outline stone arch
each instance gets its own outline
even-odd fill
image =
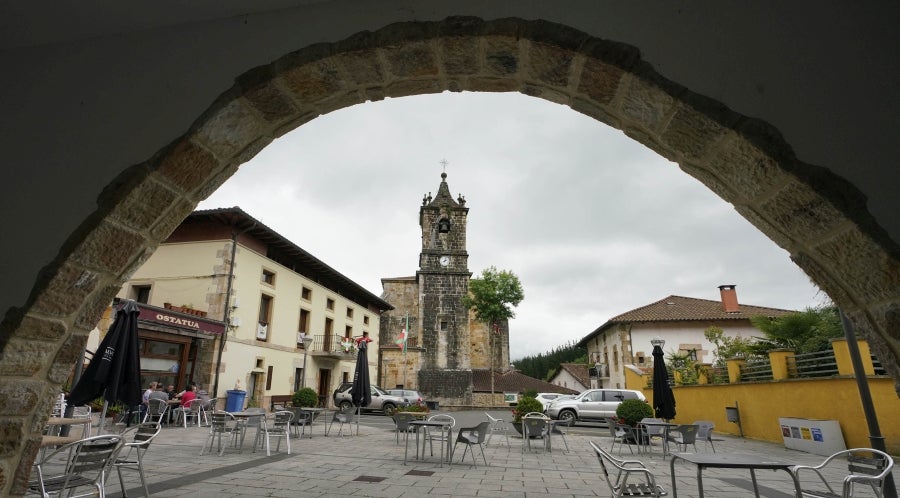
[[[620,130],[673,162],[709,187],[782,248],[851,317],[895,379],[900,378],[896,360],[900,345],[896,336],[900,319],[898,249],[867,212],[864,197],[852,186],[824,169],[801,163],[774,127],[742,115],[657,74],[634,47],[592,37],[563,25],[517,19],[486,21],[474,18],[450,18],[440,22],[399,23],[337,42],[306,47],[245,73],[200,116],[188,132],[146,161],[125,171],[101,194],[96,212],[81,225],[39,277],[24,308],[6,316],[0,337],[4,355],[0,368],[0,399],[6,399],[5,421],[1,422],[0,491],[17,493],[29,471],[53,394],[59,389],[101,313],[122,284],[196,205],[271,141],[322,114],[367,101],[447,91],[517,92],[561,104]]]

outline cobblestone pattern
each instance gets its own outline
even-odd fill
[[[0,418],[26,429],[0,431],[0,494],[17,494],[29,471],[35,438],[47,417],[51,400],[68,374],[91,329],[120,286],[193,209],[247,161],[275,139],[324,113],[372,100],[449,91],[517,92],[559,103],[616,128],[670,160],[709,187],[782,248],[845,311],[893,377],[899,379],[900,328],[896,327],[900,300],[900,251],[867,211],[865,197],[851,185],[822,168],[799,162],[779,132],[766,123],[743,116],[654,72],[634,47],[591,37],[567,27],[546,22],[505,19],[487,22],[472,18],[450,18],[441,22],[400,23],[334,43],[307,47],[240,76],[235,86],[221,95],[183,136],[116,180],[118,188],[104,190],[96,208],[41,273],[24,307],[8,311],[0,327],[3,350],[0,392],[14,394],[0,405]]]

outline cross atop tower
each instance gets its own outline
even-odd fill
[[[440,162],[441,166],[442,164],[443,173],[446,173],[446,167],[449,163],[446,159],[442,159]]]

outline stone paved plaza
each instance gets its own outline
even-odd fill
[[[553,452],[543,452],[538,443],[533,452],[523,454],[521,437],[511,430],[508,447],[505,438],[495,436],[485,451],[489,466],[480,465],[474,468],[469,454],[461,464],[462,445],[454,456],[453,466],[439,466],[437,457],[415,462],[411,453],[409,465],[404,465],[404,435],[398,444],[391,419],[381,416],[362,416],[358,434],[347,436],[348,426],[344,426],[344,436],[337,437],[337,423],[327,438],[318,420],[312,438],[292,439],[292,453],[288,456],[282,443],[281,451],[267,457],[264,449],[252,451],[253,430],[249,433],[242,452],[227,447],[222,457],[215,453],[199,456],[200,449],[208,434],[208,428],[164,427],[146,454],[145,469],[151,495],[162,497],[189,496],[212,497],[262,496],[289,497],[365,496],[384,497],[449,496],[521,497],[610,496],[609,490],[599,473],[598,461],[587,442],[591,441],[608,450],[612,442],[606,430],[571,427],[566,438],[570,451],[558,436],[553,439]],[[814,464],[823,461],[822,456],[786,449],[783,445],[716,434],[714,443],[718,453],[759,454],[799,464]],[[705,497],[753,497],[749,471],[707,469],[703,475]],[[761,496],[779,498],[792,496],[792,482],[785,471],[760,470],[757,474]],[[633,455],[648,466],[671,497],[670,458],[663,459],[658,445],[652,455]],[[677,461],[675,467],[678,496],[698,497],[696,469],[692,464]],[[458,421],[457,427],[475,425],[487,419],[484,412],[450,412]],[[143,495],[137,473],[125,473],[126,488],[130,497]],[[118,478],[113,471],[107,482],[108,496],[121,496]],[[508,411],[494,411],[493,415],[510,419]],[[710,451],[699,442],[698,451]],[[632,458],[626,445],[623,456]]]

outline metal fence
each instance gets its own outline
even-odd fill
[[[746,382],[773,380],[773,376],[771,364],[768,359],[760,359],[756,360],[748,360],[746,364],[742,365],[740,369],[740,382]]]
[[[817,352],[800,354],[796,354],[787,358],[788,377],[792,378],[802,378],[825,377],[836,376],[839,372],[833,349]]]

